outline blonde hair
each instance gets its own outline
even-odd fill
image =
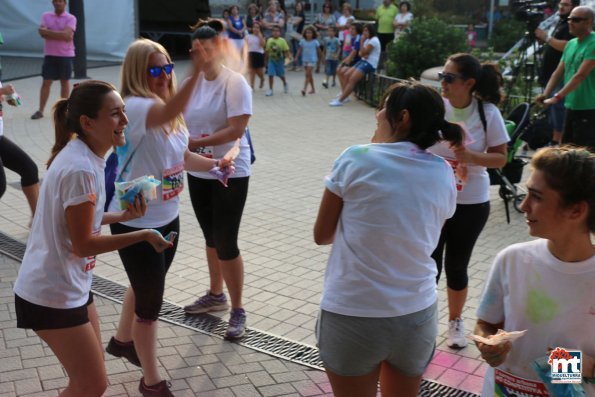
[[[165,48],[160,44],[151,40],[143,38],[139,38],[130,44],[127,50],[121,70],[121,84],[120,93],[123,98],[130,96],[134,96],[148,98],[153,98],[164,101],[151,90],[148,83],[148,77],[149,59],[152,54],[157,53],[163,54],[166,58],[168,63],[172,63],[171,57]],[[171,131],[175,131],[181,128],[185,128],[185,122],[181,113],[169,122]],[[175,95],[177,83],[175,73],[172,69],[171,77],[169,81],[169,98]]]

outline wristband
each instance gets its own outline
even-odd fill
[[[557,93],[553,95],[553,99],[554,98],[558,101],[562,100],[562,97],[558,94],[560,93]]]
[[[549,44],[550,40],[551,42],[552,37],[548,35],[545,40],[545,43],[548,44]]]

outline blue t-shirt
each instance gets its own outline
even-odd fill
[[[341,44],[340,43],[339,39],[336,37],[326,37],[324,40],[326,52],[325,57],[326,60],[338,60],[339,55],[338,50],[339,49]]]
[[[302,49],[302,62],[307,63],[317,63],[318,59],[317,49],[320,47],[320,43],[315,39],[309,41],[305,39],[301,39],[299,44]]]
[[[352,50],[354,50],[356,51],[356,55],[353,60],[352,63],[353,64],[357,63],[361,58],[359,55],[359,52],[361,44],[361,35],[358,34],[355,38],[352,39]]]

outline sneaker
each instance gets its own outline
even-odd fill
[[[135,350],[133,341],[127,342],[121,342],[112,337],[109,342],[106,348],[106,352],[116,357],[126,358],[131,364],[141,367],[140,361]]]
[[[197,314],[210,312],[215,311],[220,311],[228,309],[229,307],[226,296],[223,293],[219,296],[212,295],[209,290],[204,296],[203,296],[198,299],[193,303],[189,305],[184,306],[183,310],[187,313],[192,314]]]
[[[265,95],[268,96],[273,96],[273,92],[270,88],[269,91],[268,89]]]
[[[284,92],[286,95],[289,91],[288,88],[288,84],[286,83],[284,83]]]
[[[322,86],[326,89],[328,89],[328,83],[326,82],[322,82]]]
[[[144,377],[142,377],[139,384],[139,391],[143,397],[174,397],[174,396],[170,389],[171,383],[165,380],[160,382],[155,385],[147,386],[144,381]]]
[[[348,97],[347,97],[341,102],[344,104],[351,102],[351,99]]]
[[[241,309],[233,309],[230,313],[230,318],[228,326],[225,337],[231,339],[235,339],[243,337],[245,333],[246,318],[246,314],[244,309],[240,308]]]
[[[461,349],[467,346],[467,341],[465,335],[465,330],[463,320],[457,317],[457,319],[449,321],[447,344],[450,348],[457,348]]]
[[[337,107],[338,106],[343,106],[344,102],[341,101],[337,98],[336,98],[329,102],[329,106]]]
[[[336,87],[336,83],[337,82],[333,81],[331,86],[334,87]]]
[[[31,117],[32,120],[36,120],[42,118],[43,116],[43,115],[40,111],[36,111]]]

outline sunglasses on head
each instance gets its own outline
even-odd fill
[[[152,77],[156,78],[160,76],[162,71],[166,73],[165,74],[169,76],[172,72],[174,67],[174,63],[172,63],[161,66],[153,66],[148,68],[148,71]]]
[[[457,78],[463,79],[464,81],[464,77],[460,75],[451,73],[447,73],[439,72],[438,74],[438,78],[441,82],[443,79],[445,83],[450,84],[454,82]]]
[[[575,23],[584,21],[588,19],[589,18],[583,17],[568,17],[568,21],[571,22]]]

